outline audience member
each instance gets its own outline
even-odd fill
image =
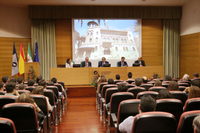
[[[128,80],[132,80],[132,73],[130,72],[128,72],[127,77],[128,75]]]
[[[102,77],[101,77],[99,81],[97,86],[97,90],[98,94],[102,92],[100,92],[100,87],[101,83],[106,82],[107,82],[107,80],[104,76]]]
[[[172,80],[171,76],[167,75],[164,77],[164,81],[172,81]]]
[[[18,81],[14,78],[12,78],[8,81],[13,82],[16,84],[17,82]]]
[[[35,80],[34,79],[30,79],[30,81],[29,79],[27,85],[30,86],[34,86]]]
[[[199,77],[199,73],[194,73],[193,75],[193,79],[198,79]]]
[[[188,74],[184,74],[182,78],[182,79],[179,80],[181,81],[188,81],[189,79],[189,75]]]
[[[161,86],[162,86],[162,82],[160,80],[156,80],[154,84],[154,87]]]
[[[24,80],[22,77],[19,77],[17,80],[18,84],[23,84]]]
[[[42,78],[42,76],[38,76],[36,79],[36,80],[37,85]]]
[[[51,81],[47,83],[47,86],[54,86],[54,83]]]
[[[175,81],[170,81],[167,89],[169,91],[178,91],[179,89],[178,83]]]
[[[44,97],[44,87],[42,86],[39,86],[35,87],[36,88],[32,91],[32,95],[33,94],[43,95]],[[47,100],[48,110],[50,111],[51,110],[51,106],[49,102],[49,98],[45,96],[46,100]]]
[[[120,80],[120,75],[118,74],[116,74],[116,80]]]
[[[98,66],[99,67],[103,67],[103,65],[109,63],[108,60],[107,62],[105,57],[102,57],[102,61],[99,61]]]
[[[160,90],[158,94],[157,99],[164,99],[169,98],[173,98],[173,96],[168,92],[170,91],[164,90]]]
[[[136,79],[135,77],[135,87],[139,87],[142,83],[142,79],[137,77]]]
[[[18,87],[18,90],[25,90],[25,88],[24,84],[20,84]]]
[[[190,86],[192,87],[185,87],[187,88],[183,91],[190,94],[188,94],[188,99],[193,98],[200,97],[200,91],[199,87],[195,86]]]
[[[143,76],[142,79],[142,83],[145,84],[148,82],[148,78],[145,76]]]
[[[125,61],[125,57],[121,57],[121,62],[120,60],[117,64],[118,67],[121,67],[128,66],[127,62]]]
[[[40,109],[34,101],[34,100],[29,93],[22,93],[18,98],[16,101],[16,103],[29,103],[33,104],[36,110],[37,116],[39,122],[45,118],[45,116],[41,109]]]
[[[52,81],[55,85],[57,82],[57,80],[54,76],[51,80],[51,83]],[[65,92],[65,91],[62,85],[61,84],[62,91]],[[60,92],[61,94],[63,93],[61,92]]]
[[[66,68],[73,68],[73,63],[72,63],[70,58],[69,57],[66,61]]]
[[[156,101],[150,96],[148,95],[144,95],[146,96],[141,97],[141,100],[139,106],[139,113],[147,112],[152,111],[154,111],[156,107]],[[134,120],[134,116],[129,116],[129,117],[125,119],[121,124],[120,122],[119,129],[120,132],[131,133]]]
[[[4,91],[4,85],[1,81],[0,84],[0,91]]]
[[[5,85],[8,81],[9,80],[8,76],[4,76],[3,78],[2,76],[2,81],[4,84]]]
[[[200,133],[200,115],[198,116],[196,116],[193,121],[193,123],[194,133]]]
[[[200,80],[192,80],[191,82],[191,86],[196,86],[200,88]]]
[[[108,79],[108,84],[114,84],[114,80],[111,78]]]
[[[19,94],[16,90],[15,87],[16,89],[16,83],[12,82],[8,81],[10,82],[7,82],[5,88],[6,86],[6,94],[5,95],[17,96],[18,98]]]

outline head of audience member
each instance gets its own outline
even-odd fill
[[[140,86],[142,83],[142,79],[137,77],[136,79],[135,77],[135,86]]]
[[[30,79],[30,81],[29,79],[27,85],[30,86],[34,86],[35,82],[35,80],[34,79]]]
[[[120,80],[120,75],[118,73],[116,76],[116,80]]]
[[[25,90],[25,88],[24,84],[20,84],[18,87],[18,90]]]
[[[36,86],[32,92],[32,94],[35,94],[44,95],[44,87],[42,86]]]
[[[168,92],[170,91],[164,90],[160,90],[158,94],[157,99],[164,99],[169,98],[173,98],[173,96]]]
[[[22,93],[18,98],[16,101],[16,103],[29,103],[34,104],[34,100],[29,93]]]
[[[0,84],[0,91],[4,91],[4,85],[1,81]]]
[[[106,60],[106,58],[104,57],[102,57],[102,62],[105,62]]]
[[[71,63],[71,59],[69,57],[66,62],[68,63],[66,64],[70,64]]]
[[[155,111],[156,107],[156,102],[154,98],[153,98],[149,95],[145,95],[142,97],[141,98],[139,106],[139,113],[147,112],[154,111]]]
[[[156,80],[154,84],[154,87],[158,86],[162,86],[162,82],[160,80]]]
[[[114,80],[111,78],[108,79],[108,84],[114,84]]]
[[[188,81],[189,79],[189,75],[188,74],[184,74],[182,78],[183,81]]]
[[[130,80],[132,77],[132,73],[130,72],[129,71],[127,75]]]
[[[46,81],[43,79],[41,79],[38,84],[40,86],[44,86],[42,87],[46,88]]]
[[[127,92],[128,88],[126,85],[127,84],[119,84],[118,87],[118,92]]]
[[[125,57],[121,57],[121,62],[124,62],[125,61]]]
[[[138,57],[138,58],[139,63],[142,59],[142,57]]]
[[[17,80],[14,78],[12,78],[8,81],[12,82],[17,83]]]
[[[188,91],[189,91],[188,99],[193,98],[195,98],[200,97],[200,89],[196,86],[191,86]]]
[[[57,83],[57,79],[54,77],[50,80],[54,83]]]
[[[172,81],[172,80],[171,76],[167,75],[164,77],[164,81]]]
[[[36,80],[37,85],[42,78],[42,76],[38,76],[36,79]]]
[[[142,83],[144,83],[144,84],[148,82],[148,80],[146,76],[143,76],[142,79]]]
[[[85,62],[89,62],[89,57],[86,57],[85,60]]]
[[[199,78],[199,73],[194,73],[193,76],[195,78]]]
[[[200,115],[198,116],[197,116],[193,119],[193,123],[194,133],[200,133]]]
[[[3,78],[2,76],[2,81],[4,84],[8,82],[9,79],[8,76],[4,76]]]
[[[51,81],[47,83],[47,86],[54,86],[54,83]]]
[[[19,77],[17,80],[18,84],[23,84],[24,80],[22,77]]]
[[[178,83],[175,81],[170,81],[167,89],[169,91],[178,91],[179,89]]]
[[[200,87],[200,80],[192,80],[191,82],[191,86],[195,86]]]
[[[15,94],[16,88],[16,83],[12,82],[8,81],[10,82],[7,82],[5,88],[6,88],[6,92],[9,94]]]

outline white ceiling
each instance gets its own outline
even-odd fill
[[[118,5],[125,6],[162,6],[181,6],[190,1],[192,0],[145,0],[147,1],[143,0],[97,0],[93,1],[89,0],[0,0],[0,5],[5,6],[20,7],[27,8],[29,4],[30,5],[105,5],[103,6],[110,5],[115,5],[120,6]]]

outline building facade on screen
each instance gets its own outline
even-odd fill
[[[75,44],[75,51],[76,59],[85,59],[83,58],[88,57],[91,59],[99,59],[99,57],[105,57],[108,59],[118,59],[123,56],[127,59],[137,59],[139,56],[139,46],[141,46],[137,43],[138,41],[138,35],[134,36],[133,37],[132,30],[130,29],[126,29],[122,30],[110,28],[113,25],[105,25],[103,29],[96,21],[91,21],[87,22],[87,29],[86,33],[81,35],[78,31],[75,31],[73,37]]]

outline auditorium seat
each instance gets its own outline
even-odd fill
[[[174,78],[172,78],[172,81],[178,82],[178,79]]]
[[[17,92],[21,95],[23,93],[30,93],[28,94],[32,93],[28,90],[17,90]]]
[[[135,87],[135,85],[131,84],[126,84],[126,85],[128,89],[131,88]]]
[[[126,91],[129,92],[130,92],[134,94],[134,95],[136,99],[137,94],[141,92],[146,91],[146,89],[142,87],[133,87],[131,88],[130,88]]]
[[[189,87],[189,84],[187,83],[180,83],[179,81],[178,86],[184,86]]]
[[[168,84],[172,81],[165,81],[161,82],[164,84]]]
[[[3,106],[10,103],[15,103],[17,99],[18,98],[14,96],[10,96],[6,95],[4,96],[0,96],[0,114],[1,114]]]
[[[134,95],[132,93],[128,92],[119,92],[112,94],[110,101],[110,106],[109,110],[107,107],[106,109],[108,116],[108,128],[107,128],[109,132],[110,127],[113,127],[114,125],[114,124],[111,119],[111,114],[113,114],[117,115],[119,105],[122,101],[130,99],[134,99]]]
[[[117,84],[119,82],[123,82],[123,80],[114,80],[114,84]]]
[[[189,85],[190,86],[191,86],[191,82],[189,81],[178,81],[178,83],[188,83]]]
[[[12,120],[5,118],[0,118],[0,132],[3,133],[17,133],[16,130],[15,125]]]
[[[144,87],[146,90],[147,92],[149,89],[149,88],[153,87],[153,84],[141,84],[140,87]]]
[[[196,110],[200,110],[200,98],[190,98],[192,99],[188,99],[185,103],[184,110],[183,108],[184,112],[189,111]]]
[[[36,115],[36,110],[33,104],[27,103],[10,103],[12,104],[7,104],[3,107],[1,117],[9,118],[10,119],[14,122],[17,132],[26,132],[24,133],[31,132],[37,133],[39,132],[41,133],[43,128],[44,132],[47,132],[47,127],[46,118],[43,120],[38,123],[37,114]],[[40,123],[41,126],[39,126],[39,123]]]
[[[124,121],[124,120],[130,116],[134,116],[138,114],[139,114],[139,110],[138,109],[140,101],[139,99],[132,99],[134,100],[130,99],[132,100],[125,100],[120,103],[117,115],[117,118],[115,114],[113,114],[111,115],[113,123],[115,123],[114,125],[115,129],[115,133],[118,133],[116,132],[120,133],[119,130],[119,124]]]
[[[179,91],[169,91],[171,95],[172,93],[173,98],[178,99],[182,101],[183,105],[184,106],[187,99],[187,96],[185,92]]]
[[[169,83],[162,83],[162,86],[168,88]]]
[[[154,85],[155,83],[155,81],[150,81],[146,83]]]
[[[32,92],[35,88],[35,86],[27,86],[25,89],[31,92],[32,94]]]
[[[181,115],[177,129],[177,133],[194,133],[193,124],[193,120],[195,117],[200,115],[200,110],[194,110],[196,111],[191,111],[185,112]]]
[[[177,99],[158,99],[160,100],[156,100],[156,111],[160,111],[167,112],[173,114],[178,124],[178,122],[180,117],[183,112],[183,105],[181,101]]]
[[[153,81],[160,80],[162,83],[163,81],[163,79],[153,79]]]
[[[58,83],[54,83],[55,84],[53,85],[57,87],[59,92],[63,92],[62,93],[60,96],[62,109],[65,110],[65,106],[67,103],[66,99],[67,101],[67,97],[65,96],[67,96],[65,91],[63,91],[62,86],[62,85]]]
[[[123,81],[126,82],[129,84],[134,84],[135,80],[131,79],[129,79],[127,80]]]
[[[97,109],[99,109],[100,100],[99,99],[101,96],[101,91],[103,86],[108,84],[108,82],[104,82],[100,84],[99,92],[99,94],[97,90],[96,93],[96,103],[97,107],[96,105]]]
[[[116,83],[116,85],[122,84],[126,84],[125,85],[129,83],[126,82],[120,82]]]
[[[157,99],[158,93],[159,92],[149,91],[144,91],[139,93],[138,92],[136,99],[140,99],[141,97],[145,95],[149,95],[153,97],[155,99]]]
[[[164,112],[160,112],[154,111],[156,112],[148,112],[139,114],[135,116],[132,129],[132,133],[176,133],[176,127],[177,129],[176,121],[173,115],[169,113]]]
[[[184,91],[186,87],[187,86],[179,86],[179,90],[182,91]]]
[[[3,95],[7,94],[6,93],[5,91],[0,91],[0,96]]]
[[[166,90],[166,87],[165,87],[155,86],[157,87],[153,87],[149,88],[149,91],[153,91],[158,92],[161,90]]]

